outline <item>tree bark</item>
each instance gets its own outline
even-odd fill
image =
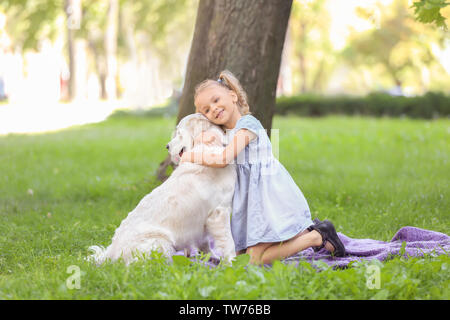
[[[221,70],[228,69],[238,78],[247,94],[250,111],[262,124],[270,137],[275,105],[277,81],[279,74],[283,45],[293,0],[200,0],[199,4],[194,32],[178,114],[177,123],[184,117],[195,112],[194,99],[193,95],[195,86],[200,82],[208,78],[215,79]],[[162,167],[168,163],[167,158],[161,164],[158,170],[160,179],[164,179],[165,168]]]

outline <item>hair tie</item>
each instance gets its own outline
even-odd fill
[[[223,84],[223,80],[224,79],[221,78],[217,79],[217,82],[221,83],[222,84]]]

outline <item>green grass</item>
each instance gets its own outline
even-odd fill
[[[116,228],[143,196],[160,184],[154,177],[154,172],[167,153],[165,147],[175,123],[175,118],[154,118],[116,117],[99,124],[87,125],[47,134],[0,136],[0,299],[314,299],[450,299],[450,259],[448,255],[420,258],[397,258],[378,264],[381,269],[381,288],[369,290],[367,286],[367,265],[359,264],[344,270],[327,269],[318,273],[305,261],[298,267],[276,263],[269,269],[245,265],[245,255],[232,267],[211,268],[179,258],[172,266],[156,255],[152,260],[140,261],[127,268],[119,263],[96,267],[83,260],[90,245],[108,245]],[[409,225],[450,234],[449,195],[450,168],[449,163],[450,120],[443,119],[430,121],[401,119],[329,116],[324,118],[274,117],[273,129],[279,129],[279,159],[297,183],[308,201],[313,217],[332,220],[339,231],[353,238],[370,238],[389,241],[398,229]],[[67,268],[74,264],[81,269],[80,289],[70,289],[66,286]]]

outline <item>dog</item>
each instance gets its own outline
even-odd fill
[[[126,265],[137,260],[139,254],[148,254],[154,250],[159,251],[169,259],[178,250],[189,251],[193,248],[197,248],[204,252],[212,252],[207,238],[211,237],[214,241],[215,246],[226,263],[230,264],[235,256],[235,247],[231,232],[230,221],[236,176],[234,164],[230,164],[223,168],[215,168],[188,162],[180,163],[182,153],[186,151],[220,153],[225,149],[226,135],[220,127],[212,123],[200,113],[194,113],[183,118],[176,127],[171,140],[166,147],[169,152],[172,161],[176,166],[169,178],[141,200],[135,209],[131,211],[116,230],[111,243],[106,249],[100,246],[92,246],[88,249],[94,253],[86,258],[99,265],[108,260],[115,261],[122,257]]]

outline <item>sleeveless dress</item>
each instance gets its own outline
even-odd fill
[[[240,129],[245,128],[257,135],[238,155],[232,162],[236,165],[237,177],[233,199],[231,223],[231,229],[237,252],[238,251],[262,242],[276,242],[288,240],[304,230],[313,224],[309,207],[303,194],[283,165],[274,157],[270,140],[260,121],[251,115],[244,115],[237,122],[235,128],[226,130],[227,141],[231,142],[235,133]]]

